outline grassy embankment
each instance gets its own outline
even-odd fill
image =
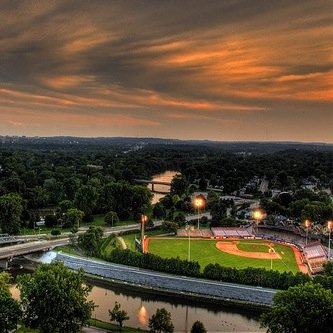
[[[118,332],[119,330],[119,325],[114,324],[105,322],[99,320],[91,319],[89,322],[90,326],[95,327],[106,330],[112,332]],[[141,329],[128,327],[126,327],[126,326],[122,328],[122,333],[143,333],[148,331],[146,331]],[[41,331],[34,329],[27,328],[23,326],[22,327],[14,332],[19,333],[38,333]]]

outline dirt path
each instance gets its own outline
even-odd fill
[[[122,249],[127,249],[127,246],[123,238],[119,236],[117,238],[119,241],[121,245]]]
[[[99,329],[101,328],[89,327],[84,327],[83,329],[82,327],[82,332],[87,333],[103,333],[110,332],[109,330]]]
[[[274,251],[269,253],[257,252],[250,252],[239,250],[237,246],[238,242],[217,242],[216,245],[217,249],[224,252],[235,255],[243,257],[259,259],[281,259],[281,258],[280,254]],[[272,244],[274,247],[274,244],[268,243],[263,245],[266,245],[272,249]]]

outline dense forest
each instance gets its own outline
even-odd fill
[[[0,153],[0,219],[7,222],[2,225],[2,232],[17,233],[21,225],[29,226],[36,220],[41,209],[52,208],[62,214],[73,208],[82,211],[86,221],[90,221],[93,214],[104,214],[110,211],[116,212],[121,220],[144,212],[150,204],[151,194],[147,188],[136,184],[133,180],[137,178],[147,178],[168,170],[180,171],[187,185],[196,184],[201,188],[212,187],[223,187],[224,194],[229,194],[237,190],[255,176],[267,179],[273,187],[285,190],[296,190],[306,179],[315,179],[318,187],[324,189],[333,187],[333,171],[332,152],[329,145],[326,151],[321,147],[320,151],[314,149],[310,150],[290,149],[272,153],[240,151],[226,151],[224,146],[191,143],[186,144],[138,143],[95,146],[79,144],[74,150],[72,144],[29,144],[25,145],[21,142],[17,145],[13,143],[3,144]]]

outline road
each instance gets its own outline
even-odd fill
[[[56,259],[63,262],[68,267],[75,270],[82,268],[88,273],[106,278],[140,286],[144,286],[149,288],[158,290],[162,289],[173,292],[178,294],[187,293],[203,296],[211,296],[226,300],[231,300],[258,304],[269,305],[272,303],[272,299],[277,290],[250,286],[240,285],[187,277],[173,275],[122,265],[96,261],[89,258],[83,258],[71,256],[66,254],[58,253]]]
[[[64,239],[48,241],[40,241],[10,246],[0,248],[0,260],[13,258],[14,257],[25,255],[41,251],[46,251],[53,248],[57,246],[65,245],[69,243],[69,239],[68,238],[64,238]]]
[[[42,251],[46,251],[57,246],[65,245],[69,243],[69,236],[73,233],[67,232],[62,234],[63,238],[55,240],[42,240],[34,241],[22,244],[3,247],[0,247],[0,260],[5,259],[9,259],[15,257],[33,253]],[[121,232],[132,230],[140,230],[140,223],[135,224],[120,226],[104,228],[104,235],[117,234]],[[163,220],[154,221],[154,226],[162,226]],[[197,215],[191,215],[186,217],[187,221],[197,217]],[[80,228],[79,234],[83,233],[89,228]],[[205,216],[210,217],[210,213],[204,213],[199,216]],[[49,235],[43,235],[44,239]],[[29,240],[32,236],[27,236]]]

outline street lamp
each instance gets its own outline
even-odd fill
[[[253,218],[255,219],[257,227],[257,234],[258,232],[258,226],[260,222],[263,218],[263,214],[261,210],[255,210],[253,213]]]
[[[148,221],[148,217],[146,215],[142,215],[141,218],[141,244],[142,252],[145,253],[144,242],[144,224]]]
[[[310,222],[307,218],[304,223],[305,223],[306,231],[306,246],[308,243],[308,231],[311,223]]]
[[[198,222],[197,220],[198,226],[198,230],[200,229],[199,220],[199,214],[200,208],[204,206],[204,199],[202,197],[198,196],[194,201],[194,205],[198,210]]]
[[[330,253],[331,255],[331,233],[333,225],[333,221],[328,221],[329,237],[329,244],[328,248],[329,246],[328,255],[328,259],[329,261],[331,257]]]

